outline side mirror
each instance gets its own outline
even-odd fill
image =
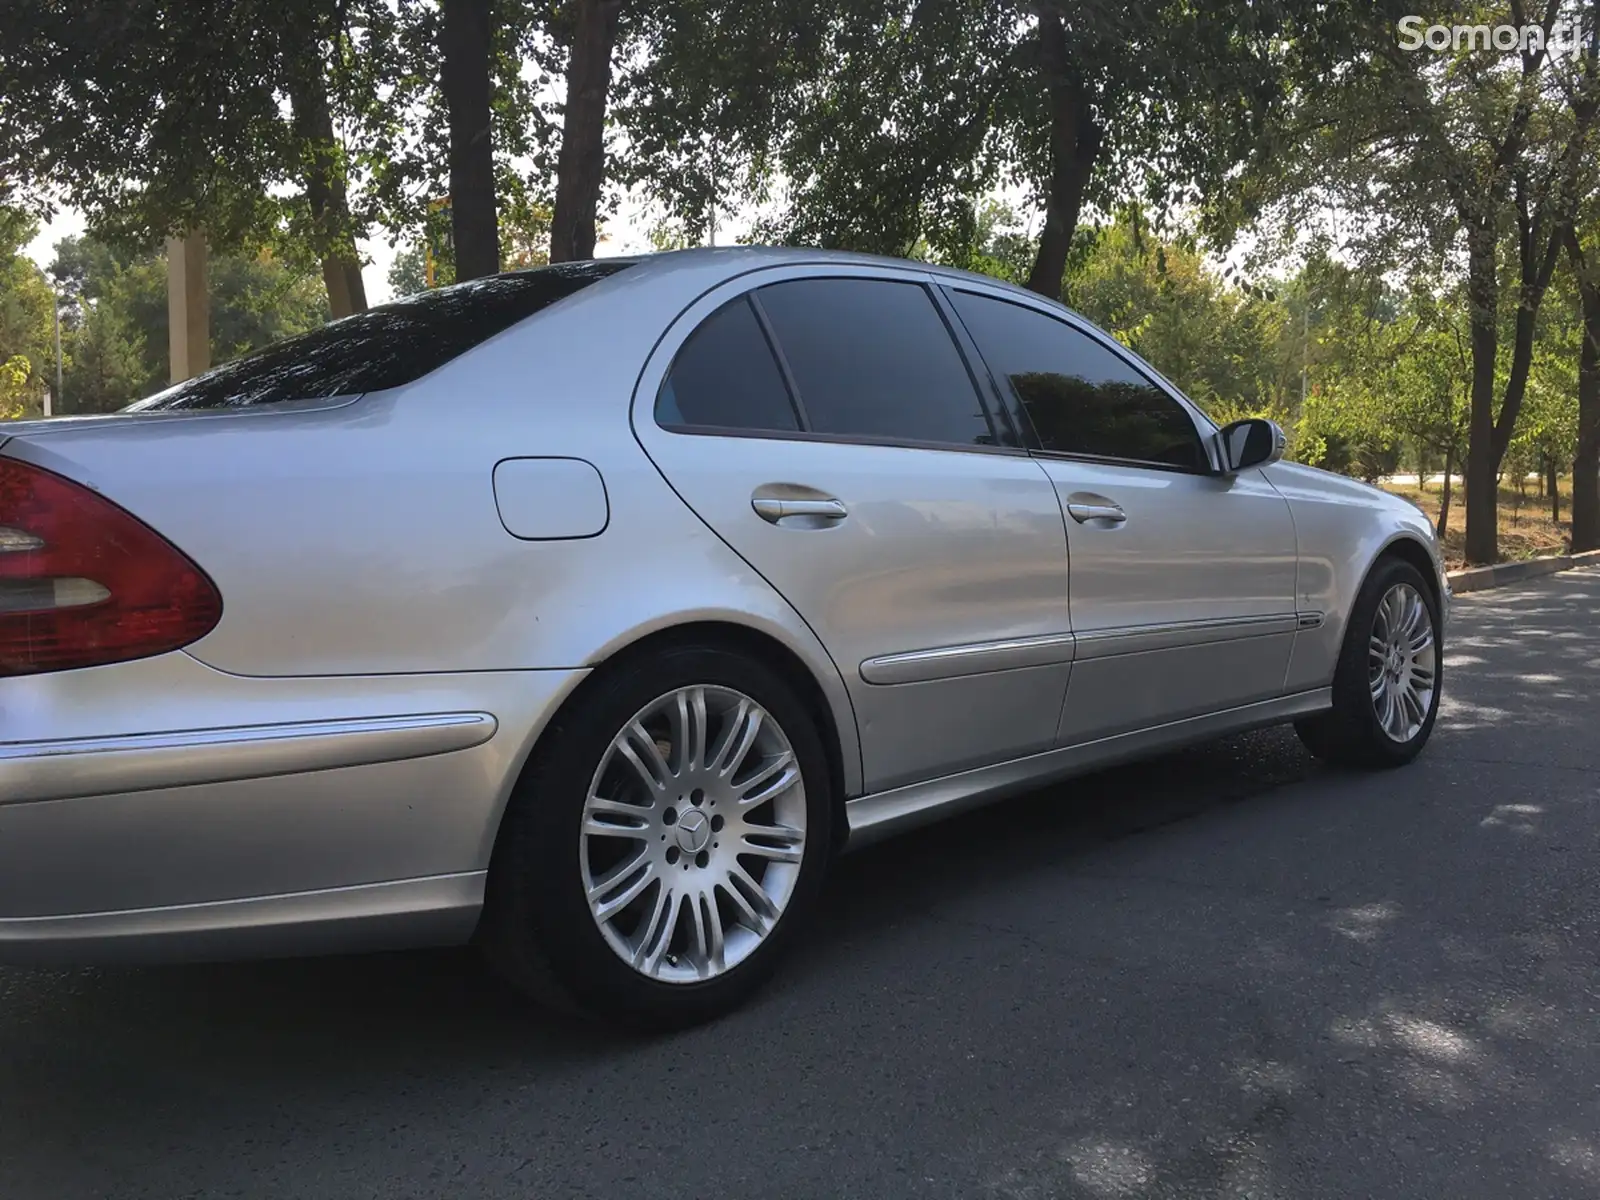
[[[1231,423],[1216,434],[1224,474],[1233,474],[1247,469],[1269,465],[1281,460],[1286,448],[1286,434],[1274,421],[1257,418],[1248,418]]]

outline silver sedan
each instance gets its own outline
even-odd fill
[[[768,975],[815,907],[831,859],[845,848],[1071,774],[1250,727],[1293,721],[1311,752],[1342,765],[1405,764],[1428,740],[1439,705],[1447,591],[1432,527],[1416,507],[1355,482],[1282,461],[1283,433],[1260,419],[1219,428],[1147,364],[1064,307],[986,278],[899,261],[814,252],[727,248],[560,266],[469,282],[352,317],[227,365],[110,416],[0,425],[0,953],[11,960],[230,957],[472,942],[530,996],[630,1023],[669,1027],[725,1012]]]

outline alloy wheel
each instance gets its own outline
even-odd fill
[[[1423,597],[1410,583],[1397,583],[1386,592],[1377,609],[1369,642],[1369,689],[1378,725],[1390,740],[1403,744],[1418,736],[1432,708],[1437,673],[1437,645],[1431,614]]]
[[[610,949],[636,971],[663,983],[691,983],[719,976],[749,957],[773,931],[797,884],[806,851],[806,799],[803,778],[794,750],[776,719],[751,697],[724,686],[694,686],[677,689],[644,706],[612,740],[588,789],[580,835],[580,871],[590,911]]]

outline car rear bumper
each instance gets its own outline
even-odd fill
[[[0,956],[7,959],[233,957],[460,941],[471,935],[501,810],[534,738],[584,672],[567,670],[267,680],[226,675],[180,653],[116,666],[0,680]]]

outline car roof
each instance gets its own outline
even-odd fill
[[[889,267],[921,271],[951,282],[968,282],[1015,293],[1036,302],[1043,301],[1078,316],[1074,311],[1058,301],[997,278],[961,269],[917,260],[849,251],[807,247],[789,247],[766,245],[736,245],[721,247],[700,247],[623,256],[605,260],[646,268],[653,272],[704,268],[721,265],[731,273],[740,273],[759,266],[806,265],[835,263],[842,265]]]

